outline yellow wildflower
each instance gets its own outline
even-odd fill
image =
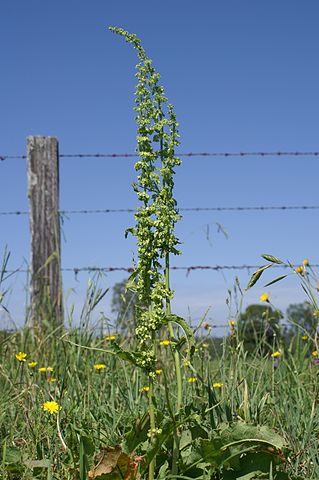
[[[281,352],[280,351],[276,351],[272,353],[271,356],[271,357],[275,358],[280,356],[281,354]]]
[[[264,293],[260,296],[259,300],[262,302],[269,302],[269,295],[268,293]]]
[[[94,364],[94,369],[99,370],[105,369],[106,367],[106,365],[104,364]]]
[[[207,343],[203,343],[202,346],[204,348],[208,348],[209,346],[209,344]]]
[[[116,335],[109,335],[105,337],[105,340],[108,341],[115,341],[117,337]]]
[[[47,379],[48,384],[49,383],[55,383],[56,382],[56,378],[50,377]]]
[[[187,379],[187,382],[190,383],[194,383],[198,380],[197,379],[196,377],[191,377]]]
[[[42,373],[51,372],[49,373],[53,372],[53,368],[51,367],[40,367],[39,369],[38,367],[38,372]]]
[[[318,351],[316,350],[312,352],[312,356],[314,357],[318,357]]]
[[[58,403],[54,401],[48,401],[42,404],[42,408],[44,411],[48,411],[51,415],[55,413],[59,413],[57,412],[62,409],[62,407],[58,405]]]
[[[303,260],[303,264],[304,266],[308,266],[309,264],[309,259],[307,258]]]
[[[187,360],[183,362],[183,366],[185,367],[189,367],[190,365],[190,361]]]
[[[223,387],[223,383],[215,382],[217,383],[213,383],[213,387],[216,388],[222,388]]]
[[[140,393],[144,393],[149,392],[150,388],[149,386],[145,386],[141,388],[140,389]]]
[[[162,369],[156,369],[155,371],[156,375],[160,375],[162,373]]]
[[[301,274],[304,270],[304,266],[300,266],[296,268],[295,271],[297,273]]]
[[[300,338],[304,341],[308,341],[309,338],[308,335],[304,335]]]
[[[26,362],[27,353],[21,352],[20,352],[15,355],[16,359],[20,362]]]
[[[29,362],[28,365],[28,367],[33,368],[35,368],[37,364],[37,362],[33,361],[34,362]]]
[[[159,342],[159,344],[164,346],[175,345],[175,342],[174,342],[170,340],[163,340]]]

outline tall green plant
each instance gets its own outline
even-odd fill
[[[179,242],[174,232],[175,223],[180,219],[173,193],[175,167],[182,163],[175,155],[175,147],[179,144],[178,125],[173,107],[164,95],[164,89],[159,82],[160,78],[136,35],[119,28],[110,27],[111,31],[121,36],[136,49],[139,59],[136,75],[138,79],[135,95],[135,105],[137,128],[137,153],[139,158],[135,165],[135,169],[138,173],[137,180],[133,187],[141,204],[135,215],[136,225],[126,231],[136,236],[138,248],[138,263],[129,286],[135,288],[140,303],[144,308],[138,307],[136,334],[138,345],[136,364],[146,370],[150,378],[150,433],[156,435],[153,395],[156,361],[155,333],[168,323],[168,316],[171,315],[170,302],[173,296],[173,291],[170,287],[169,270],[169,254],[179,254],[177,247]],[[180,366],[177,351],[175,357],[178,396],[177,411],[180,407],[182,394]],[[149,478],[154,477],[154,462],[151,462]],[[174,335],[173,326],[169,323],[170,335]]]
[[[180,159],[175,156],[175,146],[179,144],[176,117],[172,105],[168,104],[167,99],[164,94],[164,89],[159,83],[160,76],[156,71],[136,35],[128,32],[120,28],[110,27],[111,31],[124,37],[137,51],[139,62],[136,67],[138,81],[135,94],[135,105],[137,128],[137,153],[139,158],[135,165],[135,169],[138,173],[137,180],[133,187],[141,204],[135,215],[136,225],[126,231],[136,236],[138,248],[138,263],[132,278],[136,279],[135,285],[132,281],[129,286],[136,289],[139,301],[148,308],[139,309],[136,330],[141,356],[139,363],[152,377],[155,367],[155,357],[153,345],[153,336],[165,323],[166,315],[173,293],[168,280],[169,255],[181,253],[176,248],[179,242],[174,232],[174,227],[180,216],[176,208],[176,201],[173,195],[174,182],[173,177],[175,167],[181,164]]]

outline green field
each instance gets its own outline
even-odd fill
[[[318,438],[318,377],[319,369],[308,342],[297,336],[293,340],[293,354],[288,347],[281,349],[281,356],[246,354],[235,332],[221,343],[200,337],[192,361],[188,364],[185,346],[158,344],[158,370],[154,384],[154,398],[157,428],[163,431],[149,439],[148,390],[149,381],[146,375],[128,362],[102,350],[112,351],[115,342],[127,350],[131,346],[128,339],[117,337],[115,341],[82,331],[55,332],[39,337],[25,330],[17,333],[3,335],[1,342],[0,398],[1,402],[1,479],[20,479],[43,478],[47,479],[126,478],[121,470],[105,476],[89,477],[87,473],[99,462],[98,454],[118,445],[130,456],[144,456],[138,468],[145,476],[149,453],[156,447],[156,473],[162,465],[162,478],[288,478],[319,479]],[[174,415],[176,400],[176,390],[173,354],[176,349],[181,349],[183,402],[178,416]],[[178,473],[170,474],[173,457],[174,430],[177,431],[179,446]],[[60,406],[58,413],[44,410],[43,405],[49,401],[54,401]],[[28,353],[24,362],[15,357],[18,352]],[[250,470],[264,472],[256,476],[248,476]],[[288,472],[291,476],[280,476],[275,471]],[[216,355],[215,347],[217,343],[220,354]],[[269,472],[273,463],[273,477]],[[265,431],[255,426],[266,426]],[[256,441],[248,442],[251,435]],[[280,358],[278,368],[273,367]]]

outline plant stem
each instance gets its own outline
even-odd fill
[[[175,368],[177,388],[177,393],[176,410],[175,415],[179,415],[182,403],[182,379],[180,361],[179,354],[176,350],[174,353]],[[179,439],[177,430],[175,427],[174,432],[174,440],[172,460],[172,467],[171,471],[172,475],[176,475],[178,473],[177,464],[179,456]],[[169,290],[169,253],[167,253],[165,260],[165,273],[166,285]],[[168,316],[171,312],[170,299],[166,299],[166,312]],[[174,331],[173,327],[172,322],[169,322],[168,325],[169,332],[171,337],[174,338]]]
[[[176,413],[178,415],[182,405],[182,380],[180,360],[179,354],[176,350],[174,353],[175,367],[176,376],[177,390]],[[166,264],[165,275],[168,288],[169,286],[169,256],[167,253],[166,258]],[[168,324],[169,333],[172,338],[176,337],[175,336],[173,326],[171,321]],[[166,301],[166,312],[168,316],[171,312],[170,301],[168,298]]]
[[[154,395],[154,382],[152,378],[150,378],[149,403],[149,409],[150,423],[150,427],[151,439],[154,431],[155,432],[156,427],[155,420],[155,414],[153,397]],[[149,465],[149,469],[148,480],[154,480],[155,463],[155,459],[156,457],[154,456]]]

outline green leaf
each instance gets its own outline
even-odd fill
[[[263,254],[260,256],[266,260],[276,264],[282,264],[285,263],[276,257],[268,254],[267,254]]]
[[[283,276],[278,277],[265,285],[263,286],[266,287],[267,287],[277,282],[278,282],[287,277],[287,275],[283,275]]]
[[[285,440],[279,435],[267,426],[261,426],[248,424],[244,422],[239,422],[230,426],[226,424],[223,425],[221,429],[221,437],[224,444],[223,449],[225,449],[232,445],[242,442],[242,443],[249,442],[259,441],[263,444],[267,444],[269,446],[278,450],[282,450],[286,445]]]
[[[162,466],[160,468],[157,475],[157,480],[164,480],[166,479],[168,475],[169,465],[167,459]]]
[[[184,332],[187,339],[189,352],[188,356],[192,357],[193,354],[195,350],[196,341],[192,330],[188,323],[187,323],[185,319],[174,314],[171,314],[166,316],[166,320],[169,322],[173,322],[180,326]]]
[[[146,412],[142,418],[136,418],[133,422],[132,429],[125,434],[125,439],[123,445],[123,449],[125,453],[130,454],[136,450],[138,446],[148,440],[148,432],[150,428],[150,423],[149,414]]]
[[[273,265],[269,264],[261,267],[253,273],[249,282],[246,288],[246,290],[250,289],[258,280],[261,276],[263,272],[267,269]]]
[[[4,454],[2,454],[4,461],[4,463],[20,463],[22,460],[22,454],[20,449],[13,447],[7,447]]]
[[[129,362],[135,365],[137,364],[136,359],[134,354],[122,349],[115,341],[113,341],[111,347],[114,354],[120,358]]]
[[[27,460],[24,462],[27,468],[32,469],[42,469],[44,468],[49,469],[50,467],[50,460],[46,459],[42,459],[40,460]]]

